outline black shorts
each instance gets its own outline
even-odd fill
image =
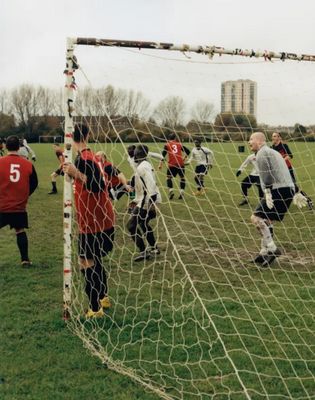
[[[64,176],[64,173],[62,167],[59,168],[55,171],[54,172],[55,174],[60,176]]]
[[[263,198],[258,206],[254,212],[254,215],[264,219],[268,219],[274,221],[282,221],[286,212],[287,212],[293,199],[294,194],[295,192],[293,188],[286,187],[278,189],[271,190],[272,197],[274,202],[274,206],[271,210],[267,207],[266,200]]]
[[[195,174],[204,175],[206,175],[208,172],[208,166],[206,165],[197,165],[195,169]]]
[[[183,167],[169,166],[167,172],[167,176],[177,177],[175,176],[179,175],[182,179],[185,175],[185,169],[183,165]]]
[[[0,228],[5,227],[3,226],[9,225],[11,230],[12,229],[21,229],[28,228],[28,217],[27,212],[18,212],[14,213],[10,212],[12,213],[0,213]]]
[[[113,247],[114,235],[114,227],[110,229],[102,232],[92,233],[83,233],[79,234],[78,241],[78,247],[79,257],[89,259],[93,259],[96,257],[104,257],[111,251]]]

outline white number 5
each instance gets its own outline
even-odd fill
[[[19,181],[20,179],[20,169],[19,171],[20,165],[18,164],[11,164],[10,167],[10,181],[15,183]]]

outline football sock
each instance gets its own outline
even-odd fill
[[[107,285],[107,275],[102,263],[101,259],[98,259],[98,257],[95,261],[95,269],[94,267],[95,272],[99,277],[99,281],[100,286],[98,289],[99,297],[100,299],[104,298],[107,294],[108,290]]]
[[[21,257],[21,261],[29,261],[28,252],[28,239],[25,231],[19,233],[17,233],[16,237],[17,241],[17,245],[19,249]]]
[[[52,189],[53,191],[57,191],[56,182],[52,182]]]
[[[184,191],[186,182],[185,183],[185,179],[181,179],[180,182],[180,187],[181,191]]]
[[[173,183],[171,178],[167,178],[167,187],[170,189],[174,188],[173,187]]]
[[[92,311],[98,311],[100,308],[99,297],[99,293],[97,289],[98,288],[99,290],[100,286],[99,278],[98,276],[95,272],[95,267],[94,265],[88,268],[84,269],[81,270],[81,271],[85,279],[85,291],[87,296],[89,300],[89,304]]]

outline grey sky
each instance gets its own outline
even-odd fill
[[[64,78],[62,73],[65,63],[65,44],[67,36],[166,41],[181,43],[223,46],[227,48],[246,48],[260,50],[288,51],[315,54],[315,26],[313,19],[315,12],[315,2],[311,0],[267,0],[263,1],[245,0],[96,0],[68,2],[59,0],[0,0],[0,88],[10,88],[23,83],[39,84],[55,88],[63,86]],[[188,105],[200,98],[215,103],[216,111],[220,111],[220,85],[223,80],[246,78],[256,80],[258,84],[258,122],[286,124],[298,122],[306,124],[315,123],[315,63],[290,62],[242,63],[238,57],[215,57],[211,62],[204,56],[192,55],[190,60],[182,54],[142,51],[128,51],[124,49],[86,48],[77,48],[76,52],[80,64],[95,87],[111,84],[118,87],[140,90],[155,104],[166,95],[181,95]],[[79,87],[86,84],[83,75],[78,71],[77,80]]]

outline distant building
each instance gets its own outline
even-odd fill
[[[257,83],[251,80],[237,80],[235,81],[228,81],[222,82],[221,87],[221,113],[225,113],[229,112],[234,113],[243,113],[250,114],[257,117]]]

